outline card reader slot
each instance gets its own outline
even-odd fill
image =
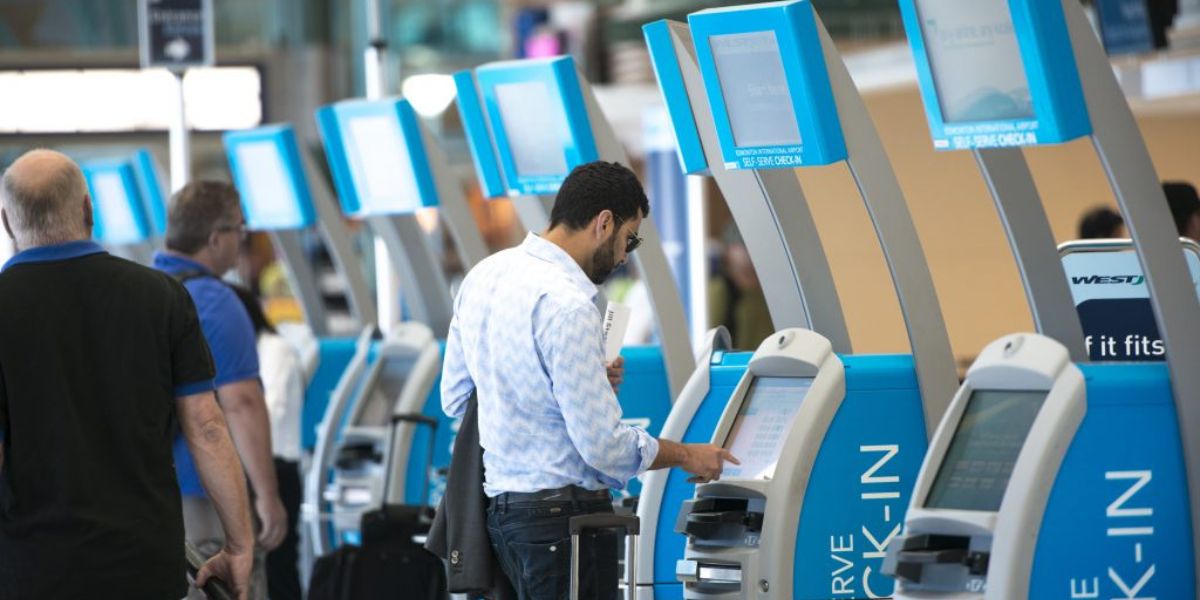
[[[365,464],[381,464],[384,458],[375,442],[364,443],[346,444],[339,449],[335,462],[336,469],[346,471],[360,469]]]
[[[928,534],[914,536],[904,540],[900,551],[897,556],[894,576],[915,583],[921,583],[926,567],[933,565],[961,565],[970,575],[979,576],[986,575],[990,556],[988,552],[970,550],[970,538],[965,536]]]

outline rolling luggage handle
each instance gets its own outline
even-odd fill
[[[402,413],[391,416],[391,434],[389,438],[382,503],[386,505],[392,499],[388,497],[394,467],[393,462],[394,439],[396,426],[400,423],[412,423],[418,427],[423,425],[430,428],[427,459],[428,463],[424,479],[422,495],[422,501],[428,505],[431,486],[430,482],[429,469],[432,463],[436,446],[436,434],[439,423],[435,418],[419,413]]]
[[[595,514],[572,517],[569,521],[569,530],[572,538],[571,559],[570,600],[579,600],[579,579],[580,535],[584,530],[595,529],[623,529],[627,537],[626,546],[625,577],[626,583],[625,596],[627,600],[633,600],[636,592],[636,584],[637,550],[640,532],[640,519],[633,515]]]

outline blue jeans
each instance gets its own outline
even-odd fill
[[[520,600],[568,600],[570,587],[571,541],[568,525],[571,516],[613,512],[610,501],[546,501],[505,503],[493,500],[488,510],[488,529],[492,547]],[[617,598],[618,582],[618,537],[613,531],[585,532],[581,537],[580,566],[580,600],[613,600]]]

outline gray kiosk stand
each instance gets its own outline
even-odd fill
[[[572,167],[598,159],[630,165],[629,158],[596,100],[590,86],[570,57],[491,63],[456,74],[458,102],[485,196],[510,195],[523,227],[532,233],[546,230],[555,192]],[[647,288],[661,344],[661,356],[670,398],[675,398],[683,388],[695,365],[683,304],[653,220],[648,214],[643,220],[639,232],[645,243],[630,257]],[[532,83],[541,87],[532,99],[554,114],[523,118],[506,111],[507,105],[497,99],[497,88]],[[520,169],[531,162],[552,167],[532,175]],[[561,124],[548,124],[555,114],[563,119]],[[627,415],[631,414],[629,401],[621,400]],[[531,156],[533,147],[545,156]]]
[[[941,425],[922,470],[904,534],[890,545],[886,571],[899,577],[899,598],[1006,598],[1195,597],[1196,568],[1200,435],[1200,370],[1200,309],[1160,184],[1135,121],[1109,63],[1078,1],[994,0],[964,5],[934,0],[906,0],[901,3],[937,148],[973,149],[1003,220],[1039,333],[1004,337],[981,354]],[[1017,146],[1059,142],[1087,135],[1101,160],[1134,240],[1168,365],[1063,364],[1068,358],[1081,363],[1088,359],[1080,322],[1031,175]],[[965,83],[1015,74],[1024,75],[1031,97],[1026,110],[956,120],[961,114],[952,104]],[[966,27],[986,21],[998,33],[992,42],[975,48],[956,48],[932,27]],[[996,473],[977,472],[972,454],[995,451]],[[1087,385],[1078,394],[1062,392],[1064,377],[1077,381],[1079,371]]]
[[[711,97],[713,86],[694,48],[721,35],[749,35],[772,29],[781,41],[792,31],[809,39],[804,56],[819,56],[820,79],[796,56],[781,56],[785,73],[804,72],[811,80],[827,79],[830,104],[813,119],[840,122],[836,135],[845,141],[845,157],[871,215],[892,274],[912,344],[913,357],[843,356],[837,367],[844,386],[835,394],[809,394],[803,402],[824,420],[778,424],[792,451],[781,454],[778,485],[770,477],[699,486],[694,500],[675,516],[682,490],[691,499],[691,487],[673,472],[648,473],[638,512],[645,524],[638,568],[640,598],[713,597],[806,598],[817,588],[829,589],[829,568],[806,557],[818,539],[829,556],[829,532],[852,533],[857,545],[869,547],[870,540],[856,532],[869,526],[884,544],[895,523],[880,518],[903,507],[887,504],[908,494],[928,441],[958,383],[948,338],[924,255],[898,184],[863,103],[829,37],[808,4],[784,2],[696,13],[690,26],[665,21],[646,25],[646,35],[681,152],[703,152],[701,160],[720,186],[740,229],[756,233],[745,238],[763,283],[776,327],[798,326],[824,333],[835,351],[849,353],[849,339],[827,262],[799,183],[792,169],[732,168],[718,130],[723,124]],[[711,339],[712,360],[704,361],[673,409],[663,436],[676,440],[721,443],[729,421],[754,402],[747,386],[765,373],[802,378],[802,369],[782,369],[756,354],[748,360],[732,360],[715,335]],[[867,501],[850,502],[845,494],[864,485],[832,474],[859,468],[856,461],[871,458],[861,469],[877,468],[875,456],[862,449],[894,444],[897,451],[884,459],[904,483]],[[841,588],[842,596],[868,595],[891,583],[859,575],[855,583]],[[714,529],[707,520],[751,519],[756,525],[735,536],[729,522]],[[846,496],[847,503],[831,513],[817,497]],[[788,73],[786,80],[754,83],[790,87],[792,95],[803,89]],[[728,371],[738,363],[744,375],[731,392]],[[912,391],[901,392],[895,385],[903,372],[914,381]],[[795,26],[795,11],[806,11],[810,29]],[[821,336],[806,332],[792,344],[819,343]],[[871,414],[871,431],[848,425]],[[688,535],[687,561],[679,561],[684,543],[681,533]],[[699,34],[696,19],[709,20]],[[860,525],[841,529],[852,519]]]

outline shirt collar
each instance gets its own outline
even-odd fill
[[[593,283],[570,255],[558,245],[530,232],[526,237],[521,246],[525,252],[534,257],[556,265],[563,269],[574,284],[590,298],[594,299],[598,293],[598,287]]]
[[[33,247],[18,253],[9,259],[2,270],[6,270],[13,266],[21,264],[57,261],[67,260],[98,253],[105,253],[104,249],[98,244],[91,240],[78,240],[64,243]]]
[[[198,262],[187,257],[175,253],[159,251],[154,254],[153,261],[155,268],[171,273],[177,273],[189,271],[197,271],[207,274],[211,274],[210,269]]]

